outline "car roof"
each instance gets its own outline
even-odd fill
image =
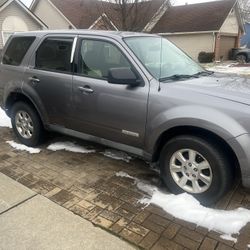
[[[83,30],[77,29],[79,30],[46,30],[40,31],[42,30],[37,31],[21,32],[19,32],[15,33],[15,36],[38,36],[42,37],[46,35],[58,34],[63,35],[91,35],[102,36],[106,37],[115,38],[136,37],[146,37],[144,36],[153,37],[157,37],[157,35],[145,33],[133,32],[116,31],[96,30]]]

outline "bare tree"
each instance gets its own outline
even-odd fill
[[[151,21],[153,22],[158,19],[164,14],[166,10],[170,5],[170,0],[100,0],[96,2],[96,8],[100,15],[105,14],[110,20],[119,30],[130,31],[143,31],[141,30],[148,31],[143,28]],[[103,20],[103,24],[107,23],[107,28],[110,29],[110,25],[107,21]],[[149,32],[151,27],[148,27]]]
[[[242,16],[244,20],[245,21],[250,22],[250,0],[238,0]]]

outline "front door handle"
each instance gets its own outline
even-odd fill
[[[41,80],[34,76],[32,77],[30,77],[29,80],[30,81],[34,84],[41,82],[39,81]]]
[[[82,92],[82,93],[86,93],[90,94],[94,92],[95,91],[88,86],[83,86],[85,87],[78,87],[78,90]]]

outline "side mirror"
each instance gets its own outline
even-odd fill
[[[113,68],[109,69],[108,74],[108,82],[112,84],[128,85],[137,86],[142,82],[132,70],[131,68],[123,67],[121,68]]]

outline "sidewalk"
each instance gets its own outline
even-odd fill
[[[131,245],[110,234],[105,231],[95,227],[89,222],[47,199],[39,195],[6,176],[0,173],[0,249],[8,250],[13,249],[23,250],[40,249],[38,250],[53,249],[53,250],[60,249],[110,249],[108,250],[117,249],[134,249]]]

